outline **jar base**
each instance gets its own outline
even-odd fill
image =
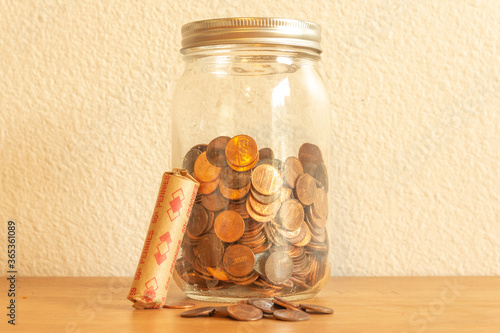
[[[274,297],[267,297],[262,295],[258,293],[252,294],[245,294],[244,296],[213,294],[206,294],[202,292],[187,292],[186,290],[185,294],[187,297],[195,300],[207,302],[230,303],[235,303],[241,300],[252,298],[260,298],[271,299]],[[318,291],[303,291],[305,292],[297,293],[292,295],[284,296],[278,296],[284,299],[290,301],[299,301],[314,298],[318,293]]]

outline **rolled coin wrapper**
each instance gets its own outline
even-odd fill
[[[133,302],[135,308],[160,308],[165,302],[176,260],[183,238],[199,186],[198,182],[183,169],[174,169],[173,172],[164,173],[154,211],[146,237],[130,292],[127,298]]]

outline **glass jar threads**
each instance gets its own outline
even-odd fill
[[[296,20],[272,18],[225,18],[188,23],[182,27],[185,71],[176,88],[172,106],[172,161],[174,167],[183,167],[201,183],[177,262],[175,278],[188,297],[201,300],[230,301],[238,298],[282,296],[291,300],[312,297],[320,290],[330,275],[327,227],[329,216],[328,202],[329,182],[328,176],[330,121],[330,112],[327,94],[316,65],[320,58],[320,27],[314,23]]]

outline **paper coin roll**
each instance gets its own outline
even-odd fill
[[[133,302],[135,308],[160,308],[165,302],[176,260],[196,196],[200,184],[183,169],[174,169],[173,172],[164,173],[155,207],[131,288],[127,298]]]

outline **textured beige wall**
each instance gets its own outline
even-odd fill
[[[500,275],[500,96],[499,91],[500,57],[499,53],[500,7],[498,0],[447,0],[299,1],[295,0],[143,1],[10,1],[0,0],[0,194],[1,244],[5,244],[7,219],[18,221],[19,271],[21,275],[133,275],[162,174],[169,164],[169,106],[174,86],[182,72],[180,26],[189,21],[220,16],[277,16],[314,20],[322,25],[324,54],[321,65],[335,113],[332,171],[335,195],[332,201],[333,223],[330,227],[334,275]],[[0,263],[6,260],[5,245],[0,246]]]

